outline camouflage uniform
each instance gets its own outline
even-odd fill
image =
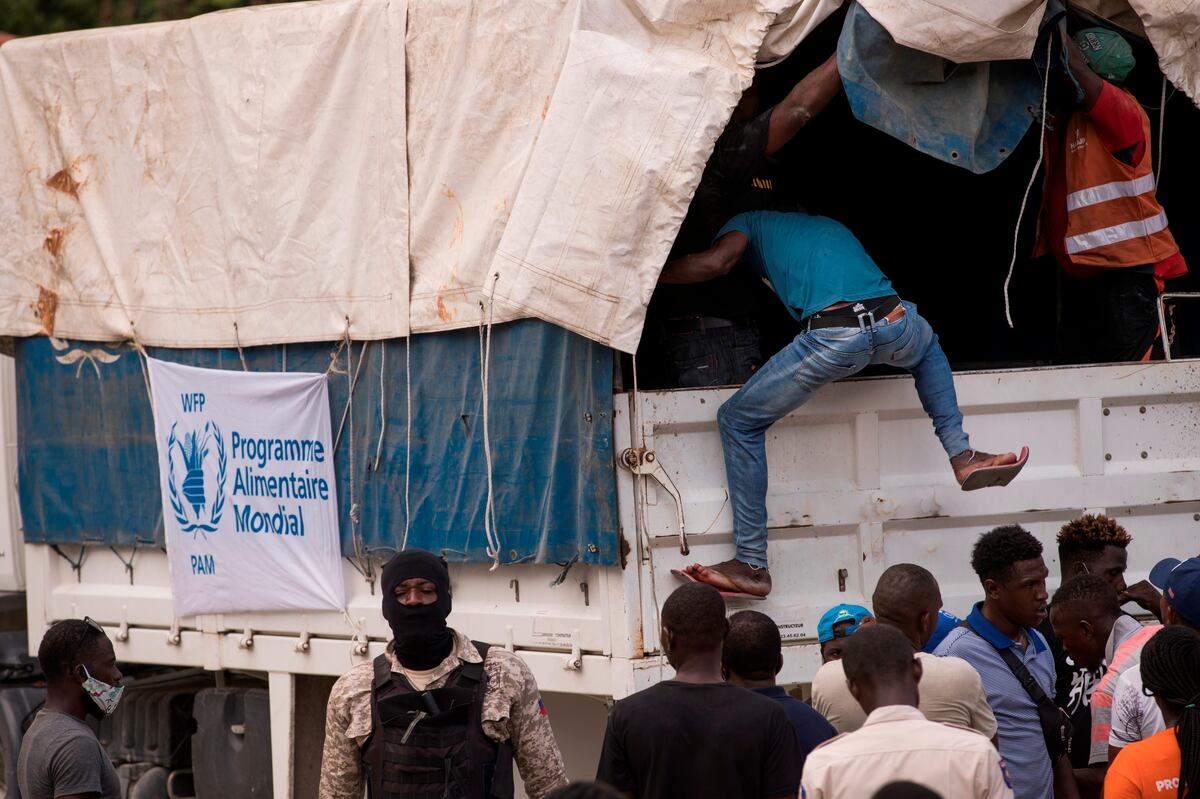
[[[492,647],[484,663],[487,685],[482,708],[482,727],[488,737],[498,742],[511,739],[515,762],[530,799],[539,799],[567,781],[562,760],[534,678],[527,666],[518,656],[500,647]],[[365,785],[361,750],[372,731],[371,696],[374,664],[368,661],[355,666],[335,683],[328,702],[325,740],[318,799],[362,799]],[[470,639],[454,630],[455,641],[451,654],[435,669],[427,690],[443,686],[448,675],[462,663],[478,663],[481,657]],[[385,652],[394,673],[401,673],[390,642]]]

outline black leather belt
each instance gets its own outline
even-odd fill
[[[822,311],[809,317],[805,322],[807,330],[840,327],[866,327],[882,321],[902,303],[897,295],[890,296],[861,301],[829,311]]]
[[[669,333],[676,333],[701,332],[714,329],[750,326],[746,320],[701,316],[694,316],[669,319],[663,324]]]

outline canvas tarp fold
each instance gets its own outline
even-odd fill
[[[500,4],[441,0],[327,0],[236,9],[183,21],[15,40],[0,48],[0,227],[0,336],[48,334],[92,341],[135,339],[146,346],[213,347],[355,338],[380,339],[536,316],[627,352],[636,349],[650,295],[716,139],[758,62],[776,61],[841,4],[839,0],[524,0]],[[1046,3],[1023,0],[864,0],[863,5],[901,44],[957,61],[1028,57]],[[1185,0],[1132,0],[1169,78],[1194,97],[1198,95],[1200,13]]]
[[[1130,0],[1130,4],[1140,17],[1150,42],[1159,58],[1160,68],[1169,81],[1188,95],[1193,102],[1200,107],[1200,3],[1195,0]]]
[[[187,21],[78,32],[8,42],[0,50],[0,228],[0,329],[7,335],[53,334],[90,340],[128,339],[165,346],[245,345],[339,338],[351,319],[355,337],[404,335],[407,331],[408,260],[403,47],[405,12],[397,3],[332,0],[321,3],[269,6],[201,16]]]
[[[857,0],[893,37],[897,43],[959,63],[1029,58],[1048,5],[1047,0]],[[1195,0],[1074,0],[1069,3],[1133,32],[1146,35],[1158,56],[1159,67],[1168,80],[1200,106],[1200,3]]]
[[[636,350],[650,296],[714,143],[752,75],[757,51],[775,11],[760,3],[672,4],[690,12],[665,22],[666,2],[655,17],[631,0],[584,0],[547,114],[490,271],[484,278],[498,310],[543,318],[627,352]],[[697,13],[708,7],[711,17]]]
[[[0,51],[0,182],[18,189],[0,196],[0,332],[183,347],[213,347],[335,339],[348,331],[356,340],[407,335],[415,333],[479,325],[481,290],[497,270],[513,272],[499,283],[493,321],[537,315],[627,351],[635,349],[646,302],[713,143],[751,74],[764,33],[782,8],[828,5],[831,0],[750,0],[717,4],[692,0],[534,0],[502,4],[417,0],[331,0],[242,9],[181,21],[12,41]]]
[[[857,0],[891,35],[897,44],[936,55],[957,63],[1030,58],[1047,5],[1047,0]]]

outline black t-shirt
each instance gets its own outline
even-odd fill
[[[1087,768],[1089,764],[1091,724],[1090,702],[1092,693],[1106,670],[1103,665],[1093,670],[1076,665],[1055,635],[1048,615],[1037,628],[1045,638],[1054,656],[1056,672],[1056,702],[1071,718],[1073,729],[1070,758],[1073,768]]]
[[[729,219],[744,211],[775,209],[781,200],[777,186],[780,178],[772,173],[770,159],[765,155],[771,114],[769,110],[746,122],[731,122],[717,140],[669,257],[673,259],[708,249],[714,236]],[[667,318],[696,315],[726,318],[741,318],[753,315],[763,299],[759,278],[746,271],[736,270],[732,274],[699,284],[659,286],[654,295],[654,310]]]
[[[610,713],[596,779],[639,798],[711,796],[726,799],[767,799],[797,795],[804,759],[788,716],[774,700],[731,684],[699,684],[665,681],[617,702]]]

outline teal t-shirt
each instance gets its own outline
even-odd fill
[[[742,232],[750,240],[742,260],[768,282],[794,318],[801,320],[836,303],[864,300],[895,294],[892,286],[850,230],[833,219],[796,212],[754,211],[737,215],[724,225],[713,241],[733,231]]]

